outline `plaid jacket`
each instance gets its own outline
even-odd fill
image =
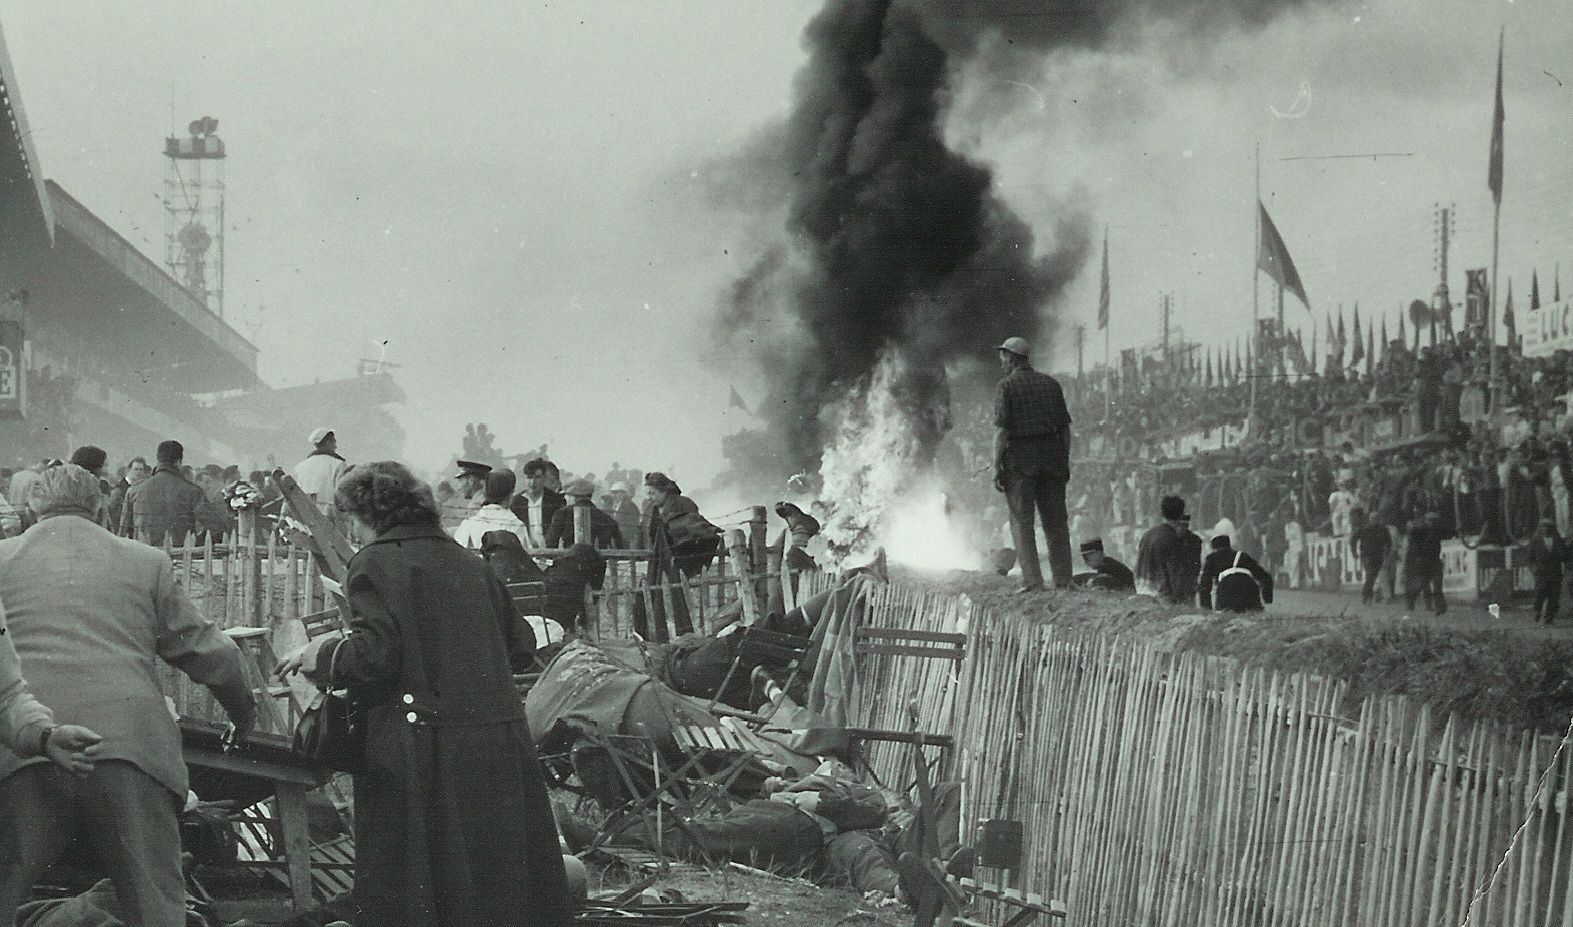
[[[995,425],[1004,429],[1011,438],[1020,438],[1042,435],[1065,435],[1071,422],[1061,386],[1053,377],[1022,365],[1013,370],[1000,381],[997,391],[995,406]]]

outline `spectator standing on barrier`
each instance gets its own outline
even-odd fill
[[[156,456],[157,464],[151,476],[128,489],[119,527],[119,534],[156,545],[162,545],[168,540],[177,544],[186,544],[189,536],[194,535],[207,502],[205,493],[182,471],[184,448],[180,441],[168,440],[158,444]]]
[[[1260,611],[1273,600],[1273,575],[1246,553],[1234,550],[1227,535],[1218,535],[1211,539],[1211,551],[1204,562],[1198,588],[1199,602],[1202,608],[1220,611]]]
[[[1375,519],[1366,519],[1363,510],[1357,509],[1352,512],[1352,523],[1357,526],[1350,536],[1350,550],[1362,567],[1362,602],[1371,605],[1376,599],[1376,587],[1391,549],[1392,543],[1388,527]],[[1384,599],[1390,597],[1390,592],[1384,591]]]
[[[1441,539],[1438,527],[1441,518],[1433,511],[1413,518],[1410,522],[1403,561],[1407,607],[1413,609],[1421,596],[1438,617],[1445,613],[1447,608],[1443,594],[1443,565],[1441,557]]]
[[[1532,613],[1536,623],[1550,625],[1559,614],[1564,571],[1570,557],[1568,547],[1558,535],[1554,519],[1548,517],[1541,520],[1536,535],[1526,544],[1525,551],[1534,576],[1534,596]]]
[[[1041,517],[1049,554],[1051,575],[1056,587],[1069,587],[1073,575],[1065,487],[1069,479],[1070,418],[1062,388],[1056,379],[1033,369],[1029,362],[1030,347],[1024,338],[1010,337],[997,347],[1002,368],[1007,372],[998,385],[994,410],[995,438],[995,488],[1006,495],[1023,583],[1019,591],[1032,592],[1044,587],[1036,540],[1035,517]]]
[[[64,465],[43,473],[31,493],[41,522],[22,537],[0,543],[0,591],[11,636],[35,695],[53,710],[102,734],[92,773],[78,780],[0,747],[0,918],[9,918],[34,882],[64,849],[74,833],[83,832],[109,872],[128,922],[143,927],[183,927],[186,923],[178,814],[189,788],[180,732],[165,703],[160,659],[211,690],[233,722],[236,742],[244,742],[257,710],[238,645],[199,613],[175,581],[171,558],[155,548],[115,537],[93,521],[102,498],[97,479],[78,466]]]
[[[1185,502],[1178,496],[1165,496],[1160,503],[1160,513],[1164,521],[1145,532],[1139,543],[1135,577],[1137,593],[1153,595],[1168,603],[1193,606],[1201,567],[1201,540],[1185,526]]]

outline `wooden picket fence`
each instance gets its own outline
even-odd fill
[[[255,691],[268,694],[254,736],[286,744],[299,714],[266,670],[278,661],[269,641],[282,626],[327,611],[335,605],[309,552],[273,533],[261,540],[215,545],[210,536],[199,542],[189,537],[178,543],[166,540],[163,547],[174,563],[176,579],[202,613],[233,635],[252,657],[246,668]],[[603,551],[608,570],[601,590],[585,590],[587,620],[583,629],[592,639],[628,637],[635,631],[634,608],[642,606],[651,623],[665,619],[657,637],[676,638],[675,601],[685,600],[692,630],[711,634],[725,623],[763,609],[775,583],[790,605],[796,602],[790,577],[784,582],[778,558],[763,550],[762,524],[756,530],[729,532],[719,557],[703,571],[680,582],[649,582],[648,550]],[[182,721],[222,728],[227,718],[206,688],[191,683],[183,674],[165,666],[165,689]],[[534,551],[548,560],[564,551]],[[745,604],[745,588],[754,594]]]
[[[1573,832],[1566,826],[1573,757],[1568,741],[1494,724],[1434,717],[1427,707],[1399,697],[1375,697],[1350,705],[1342,682],[1307,676],[1271,674],[1227,660],[1081,633],[992,614],[963,598],[885,589],[870,597],[869,625],[967,633],[967,655],[957,676],[937,680],[935,661],[880,656],[860,668],[866,727],[905,729],[907,704],[917,701],[921,727],[955,734],[964,793],[963,822],[999,817],[1022,820],[1027,837],[1020,871],[1003,874],[1010,884],[1065,901],[1074,925],[1289,925],[1573,927]],[[885,782],[910,779],[910,747],[877,745],[872,765]]]

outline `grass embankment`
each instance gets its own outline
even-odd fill
[[[1023,614],[1034,620],[1105,634],[1136,636],[1172,650],[1186,650],[1227,657],[1270,670],[1309,673],[1348,681],[1351,707],[1369,695],[1401,695],[1471,719],[1493,720],[1556,735],[1566,730],[1573,707],[1573,639],[1543,636],[1526,623],[1472,626],[1470,621],[1349,614],[1332,617],[1286,617],[1273,611],[1255,615],[1216,615],[1162,606],[1142,598],[1079,591],[1021,596],[1012,594],[1013,581],[990,574],[966,572],[927,574],[896,570],[892,581],[944,593],[964,593],[1001,614]]]

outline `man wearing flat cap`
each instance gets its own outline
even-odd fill
[[[545,546],[549,548],[571,548],[577,543],[589,543],[597,549],[625,549],[624,536],[616,520],[611,516],[593,505],[594,486],[589,479],[580,478],[563,487],[567,503],[554,513],[545,533]],[[589,510],[591,538],[587,542],[576,538],[574,523],[575,510],[583,507]]]
[[[1128,567],[1116,559],[1106,555],[1101,538],[1095,538],[1081,543],[1080,550],[1084,562],[1091,572],[1078,574],[1075,584],[1087,587],[1111,591],[1130,592],[1135,590],[1134,574]]]
[[[1004,375],[998,386],[995,405],[995,487],[1006,495],[1013,536],[1022,573],[1022,593],[1038,590],[1044,587],[1036,539],[1035,516],[1041,517],[1048,546],[1052,577],[1056,587],[1068,587],[1073,577],[1065,493],[1069,475],[1070,418],[1061,386],[1052,376],[1034,370],[1029,363],[1030,347],[1022,337],[1007,338],[997,349]]]

